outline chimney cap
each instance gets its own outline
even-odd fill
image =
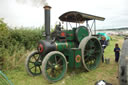
[[[51,9],[50,5],[49,7],[47,3],[43,8],[46,9]]]

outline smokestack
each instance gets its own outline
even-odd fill
[[[45,31],[46,39],[49,40],[50,40],[50,11],[51,7],[47,5],[44,6],[44,11],[45,15],[44,13],[45,17]]]

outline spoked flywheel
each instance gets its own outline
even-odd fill
[[[86,37],[85,37],[81,42],[79,46],[80,49],[81,47],[82,53],[82,61],[84,66],[87,71],[89,71],[95,69],[100,63],[102,54],[102,50],[101,45],[99,41],[96,37],[90,36]]]
[[[50,83],[55,82],[63,78],[65,74],[67,71],[67,61],[64,55],[60,52],[56,51],[51,51],[53,52],[48,53],[45,57],[42,63],[42,71],[44,78],[50,82]]]
[[[29,56],[27,56],[25,63],[26,70],[29,75],[33,76],[37,76],[41,74],[42,73],[41,68],[41,63],[42,65],[41,61],[42,62],[39,56],[39,53],[36,51],[32,52]]]

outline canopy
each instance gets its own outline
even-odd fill
[[[70,11],[68,12],[67,12],[61,15],[59,18],[61,21],[72,22],[76,22],[74,23],[78,22],[76,23],[82,23],[89,20],[98,20],[103,21],[106,19],[102,17],[101,17],[88,14],[75,11]]]

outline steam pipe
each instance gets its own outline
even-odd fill
[[[44,7],[44,11],[45,15],[44,13],[45,17],[45,30],[46,40],[50,40],[50,11],[51,7],[47,5],[45,6]]]

